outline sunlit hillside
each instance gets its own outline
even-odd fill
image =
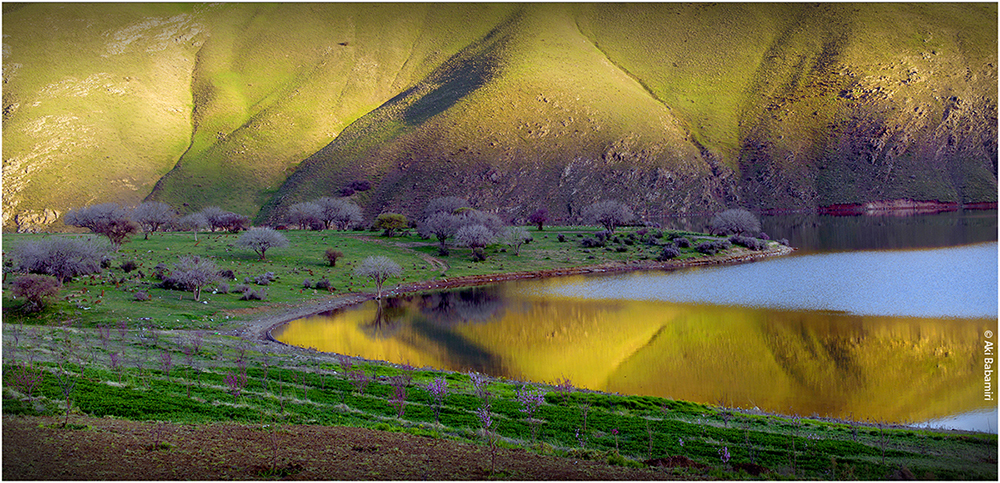
[[[354,180],[368,180],[373,188],[353,195],[370,217],[387,210],[416,214],[427,199],[447,192],[516,219],[544,206],[560,219],[572,219],[583,206],[602,198],[621,198],[646,218],[740,205],[756,208],[800,208],[902,198],[963,203],[997,200],[997,12],[995,4],[942,3],[924,4],[361,4],[62,4],[3,4],[3,223],[5,229],[59,228],[59,216],[70,208],[98,202],[162,200],[187,213],[213,204],[269,222],[279,221],[291,203],[336,193]]]

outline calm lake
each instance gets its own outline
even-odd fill
[[[997,211],[990,210],[907,217],[839,217],[804,215],[765,217],[761,222],[773,238],[788,238],[799,250],[795,255],[737,266],[543,279],[386,299],[381,309],[374,303],[295,321],[275,331],[272,336],[285,343],[380,360],[459,371],[473,370],[517,380],[552,382],[566,377],[579,387],[625,394],[641,394],[784,413],[925,424],[997,432],[996,402],[984,400],[984,342],[997,342]],[[705,221],[675,220],[677,228],[703,229]]]

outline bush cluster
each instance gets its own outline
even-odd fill
[[[729,240],[732,244],[739,245],[757,251],[763,250],[767,248],[767,242],[763,240],[756,238],[739,235],[735,235],[729,238]]]
[[[324,278],[316,282],[314,288],[318,290],[329,290],[331,286],[329,279],[324,277]]]
[[[244,287],[241,295],[239,299],[242,300],[264,300],[267,294],[266,289],[261,288],[256,290],[249,287]]]
[[[727,240],[718,240],[714,241],[708,241],[701,243],[695,247],[696,251],[708,255],[715,255],[720,251],[725,250],[731,247],[731,243]]]
[[[58,279],[49,275],[28,274],[17,278],[12,285],[11,291],[14,296],[23,298],[27,301],[21,308],[26,312],[34,312],[41,311],[47,304],[49,300],[57,295],[62,286]]]
[[[275,274],[269,271],[263,274],[254,277],[254,283],[258,285],[265,286],[269,285],[273,281],[277,278]]]

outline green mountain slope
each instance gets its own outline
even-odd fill
[[[68,208],[104,201],[162,200],[189,212],[212,204],[274,223],[295,202],[332,194],[356,179],[370,180],[374,189],[354,195],[370,217],[388,209],[415,215],[429,198],[452,193],[516,219],[542,206],[570,221],[583,206],[601,198],[622,198],[644,217],[741,205],[759,209],[800,208],[903,198],[963,203],[996,201],[997,8],[991,4],[250,4],[4,4],[3,228],[27,230],[50,225]]]

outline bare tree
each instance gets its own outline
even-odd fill
[[[211,206],[204,209],[200,212],[208,222],[213,232],[222,229],[235,233],[246,229],[249,222],[249,218],[243,215],[227,211],[215,206]]]
[[[710,230],[713,234],[720,235],[750,235],[755,236],[759,234],[761,230],[760,224],[758,218],[752,213],[744,209],[728,209],[715,215],[710,223]]]
[[[194,300],[198,301],[200,297],[200,292],[202,287],[218,279],[218,269],[216,265],[213,261],[196,256],[191,257],[183,257],[174,265],[174,269],[171,275],[177,282],[183,284],[194,292]]]
[[[175,211],[169,205],[159,202],[144,202],[133,209],[132,214],[132,219],[139,224],[144,234],[144,239],[148,239],[148,235],[157,231],[161,228],[168,226],[176,219],[177,215]]]
[[[377,298],[381,299],[383,285],[388,278],[400,275],[402,271],[401,267],[396,263],[390,259],[384,256],[371,256],[366,258],[356,267],[354,272],[357,276],[370,279],[375,283],[377,292]]]
[[[479,261],[485,260],[485,255],[483,248],[491,243],[495,240],[495,233],[484,225],[479,224],[465,225],[457,231],[455,235],[456,242],[460,246],[468,247],[473,249],[473,261]]]
[[[614,233],[615,228],[631,221],[635,218],[631,209],[625,204],[615,200],[607,200],[594,203],[586,208],[582,211],[582,215],[586,223],[594,223],[602,225],[610,233]]]
[[[286,220],[290,223],[298,225],[300,229],[306,230],[315,223],[322,221],[322,209],[316,202],[301,202],[293,205],[289,207],[289,211]]]
[[[72,209],[67,212],[64,219],[65,224],[87,228],[96,233],[107,236],[111,242],[113,249],[117,251],[128,236],[139,231],[139,226],[131,218],[129,211],[115,202],[83,207],[78,209]]]
[[[460,226],[481,225],[488,229],[493,234],[494,238],[500,234],[506,225],[503,220],[500,219],[498,215],[473,209],[467,209],[465,210],[460,210],[457,216],[459,221]]]
[[[249,217],[232,212],[228,212],[223,214],[220,220],[221,222],[221,227],[232,233],[238,233],[248,228],[250,223]]]
[[[20,270],[33,273],[52,275],[64,283],[74,276],[94,273],[100,271],[100,265],[103,258],[108,254],[109,250],[107,243],[95,238],[81,239],[57,237],[28,242],[17,246],[13,251],[13,258],[18,261]]]
[[[260,255],[260,260],[265,260],[265,254],[268,249],[275,248],[283,248],[289,245],[288,241],[282,234],[271,228],[265,227],[255,227],[243,233],[237,241],[235,245],[245,248],[250,249],[256,252]]]
[[[446,242],[447,238],[452,237],[461,226],[461,220],[459,216],[441,211],[433,213],[418,224],[417,229],[418,233],[423,237],[428,237],[432,236],[436,237],[440,244],[443,251],[447,249]]]
[[[524,227],[517,226],[515,227],[509,227],[503,231],[500,237],[501,241],[515,250],[515,256],[519,255],[520,246],[533,239],[533,238]]]
[[[457,211],[466,208],[471,208],[471,205],[464,199],[452,196],[445,196],[432,199],[425,208],[423,215],[425,219],[436,213],[456,214]]]
[[[324,197],[317,200],[316,203],[320,209],[320,220],[324,223],[326,230],[333,226],[340,230],[346,230],[352,226],[360,224],[363,220],[360,207],[350,199]]]
[[[187,215],[179,219],[177,222],[178,228],[185,230],[191,230],[194,232],[196,245],[198,241],[198,233],[201,229],[209,227],[210,225],[204,214],[199,212]]]

